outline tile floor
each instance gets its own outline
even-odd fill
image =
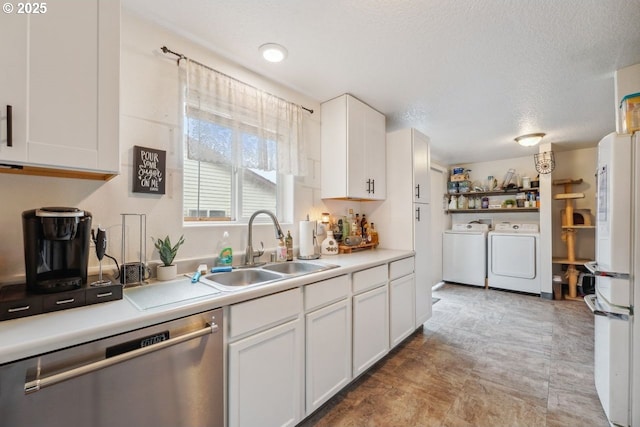
[[[433,307],[433,316],[424,326],[374,367],[303,422],[300,426],[382,426],[475,426],[479,427],[554,426],[606,427],[608,424],[593,386],[593,316],[583,302],[543,300],[534,296],[460,285],[447,284],[434,291],[433,296],[440,299]]]

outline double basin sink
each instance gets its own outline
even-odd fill
[[[275,263],[258,267],[235,269],[229,272],[212,273],[200,278],[200,282],[211,286],[219,290],[227,292],[263,285],[290,278],[323,271],[339,267],[338,265],[317,262],[301,261],[289,261],[291,262]]]

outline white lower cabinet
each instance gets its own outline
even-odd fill
[[[248,325],[261,323],[250,321],[246,318],[263,319],[265,325],[279,324],[266,328],[256,328],[257,332],[244,328],[235,330],[241,336],[246,336],[228,345],[228,425],[232,427],[264,427],[295,426],[303,417],[304,375],[304,330],[302,316],[302,301],[300,288],[238,304],[230,307],[231,340],[233,337],[233,323]]]
[[[306,315],[306,412],[308,416],[350,382],[351,378],[351,312],[349,299],[343,300],[312,312]]]
[[[432,287],[434,283],[430,281],[429,260],[431,256],[432,249],[430,245],[431,240],[430,213],[430,206],[425,204],[414,204],[415,208],[420,210],[420,218],[416,217],[414,222],[415,240],[415,250],[416,254],[415,263],[415,327],[418,328],[431,318],[432,314]]]
[[[353,376],[357,377],[388,353],[389,347],[389,336],[388,287],[386,281],[384,285],[358,295],[353,296]]]
[[[414,312],[415,306],[415,275],[411,274],[398,279],[392,280],[389,287],[390,297],[390,344],[392,349],[397,345],[415,330],[415,316]]]

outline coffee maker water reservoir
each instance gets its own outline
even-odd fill
[[[74,208],[62,207],[47,207],[22,212],[25,264],[27,288],[30,292],[43,293],[61,292],[79,288],[87,282],[87,273],[91,227],[91,213]]]

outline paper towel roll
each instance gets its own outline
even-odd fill
[[[302,257],[306,257],[313,256],[315,253],[314,237],[316,228],[316,221],[300,221],[299,226],[299,233],[300,239],[299,246],[299,255]]]

